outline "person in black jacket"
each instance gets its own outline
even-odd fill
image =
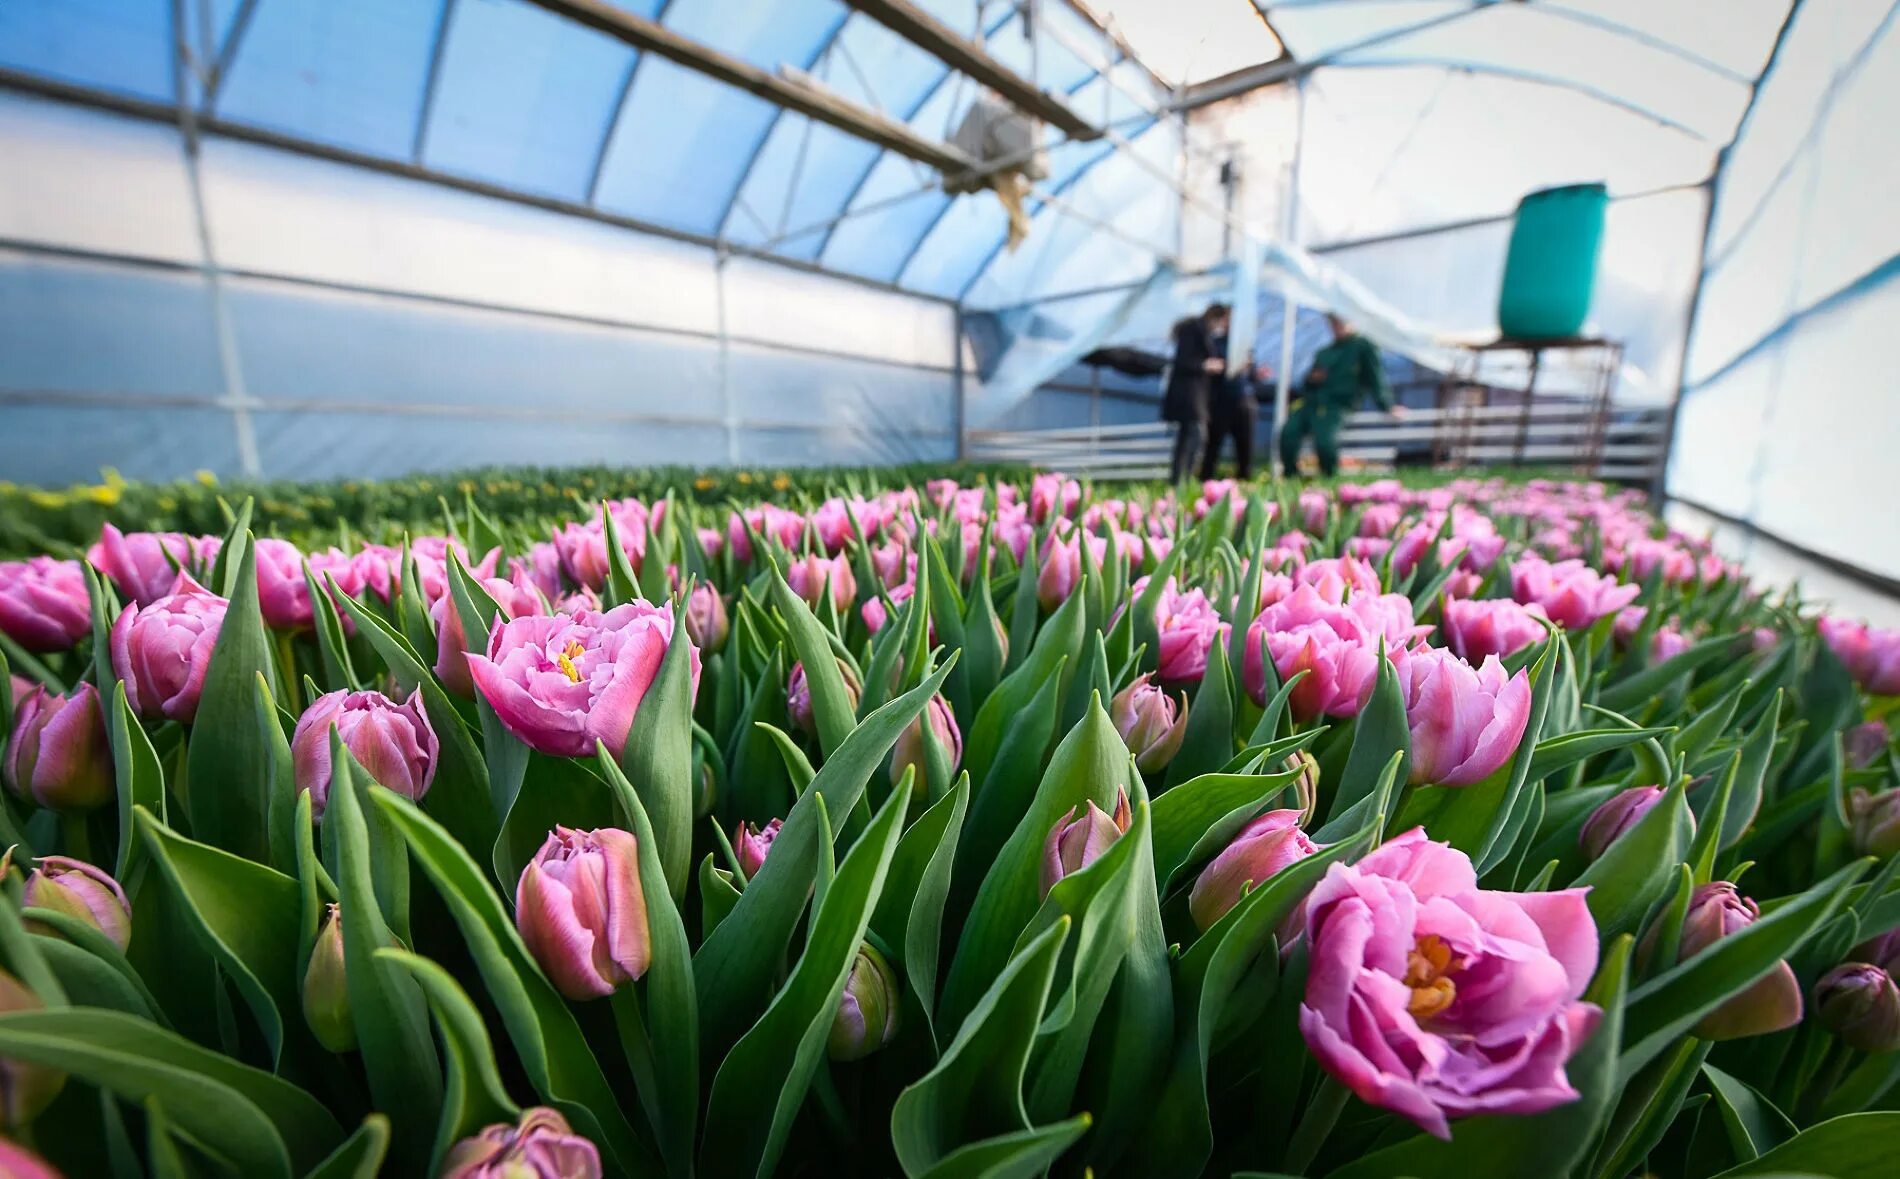
[[[1267,366],[1256,364],[1250,352],[1246,366],[1229,378],[1215,380],[1210,427],[1200,471],[1202,480],[1212,480],[1215,476],[1225,439],[1232,438],[1236,456],[1236,477],[1243,481],[1251,478],[1253,445],[1257,428],[1258,412],[1257,391],[1260,385],[1271,379],[1271,371]]]
[[[1207,431],[1213,385],[1225,376],[1224,340],[1231,310],[1225,303],[1210,304],[1200,316],[1179,321],[1172,330],[1174,355],[1162,406],[1162,420],[1178,423],[1170,468],[1170,480],[1177,482],[1187,476]]]

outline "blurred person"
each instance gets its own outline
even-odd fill
[[[1232,438],[1236,459],[1236,478],[1244,481],[1251,477],[1253,449],[1258,419],[1258,389],[1272,379],[1271,368],[1256,362],[1254,354],[1250,352],[1245,366],[1233,376],[1214,382],[1209,431],[1200,471],[1202,480],[1214,479],[1225,439]]]
[[[1170,467],[1170,480],[1177,483],[1187,476],[1206,435],[1211,408],[1212,386],[1225,375],[1223,343],[1230,318],[1230,306],[1218,302],[1210,304],[1199,316],[1181,320],[1172,328],[1173,356],[1161,412],[1162,420],[1178,423]]]
[[[1322,476],[1331,477],[1337,472],[1339,461],[1338,433],[1345,419],[1369,395],[1381,410],[1395,417],[1403,417],[1403,408],[1396,405],[1385,375],[1379,349],[1336,312],[1326,315],[1334,339],[1315,356],[1298,390],[1278,442],[1283,473],[1290,478],[1297,477],[1300,452],[1310,435]]]

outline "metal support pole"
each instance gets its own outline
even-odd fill
[[[740,454],[738,440],[739,419],[730,381],[730,337],[727,312],[726,271],[730,256],[722,246],[715,255],[717,358],[718,385],[726,443],[726,461],[728,466],[738,466]]]
[[[1543,350],[1541,346],[1534,345],[1529,348],[1529,369],[1517,431],[1513,459],[1514,465],[1522,466],[1529,433],[1535,386],[1539,375]]]
[[[203,262],[203,269],[216,339],[226,402],[230,409],[240,470],[247,479],[261,478],[261,466],[250,409],[252,403],[245,384],[234,324],[231,318],[206,207],[200,163],[201,144],[196,111],[191,101],[187,79],[198,66],[186,32],[185,0],[171,0],[176,55],[175,92],[178,125],[181,136],[194,219]]]
[[[952,414],[955,437],[955,457],[958,462],[968,461],[968,440],[964,353],[964,319],[962,307],[958,305],[954,309]]]
[[[1283,320],[1279,363],[1277,367],[1273,420],[1273,434],[1276,444],[1288,416],[1298,309],[1291,277],[1282,277]],[[1296,131],[1293,155],[1288,167],[1286,190],[1282,211],[1282,238],[1290,246],[1297,246],[1301,162],[1303,153],[1305,122],[1305,80],[1302,76],[1295,81]],[[1270,469],[1275,469],[1269,453],[1268,464]]]

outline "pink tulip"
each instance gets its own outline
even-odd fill
[[[756,876],[766,859],[783,825],[783,819],[774,818],[761,828],[743,820],[735,829],[732,842],[735,855],[747,881]]]
[[[1330,500],[1324,492],[1309,489],[1301,491],[1298,496],[1297,507],[1300,514],[1301,526],[1306,532],[1319,533],[1325,531],[1330,510]]]
[[[1161,591],[1154,611],[1154,620],[1158,635],[1159,678],[1174,685],[1196,682],[1203,678],[1212,644],[1225,642],[1230,627],[1221,618],[1200,588],[1182,592],[1171,577]],[[1137,599],[1148,586],[1146,577],[1137,580],[1130,592]]]
[[[841,552],[849,541],[859,535],[857,525],[854,521],[852,511],[841,497],[831,497],[812,513],[810,520],[811,529],[826,552],[835,555]]]
[[[848,559],[842,556],[832,558],[811,554],[793,561],[785,571],[786,584],[816,612],[828,596],[838,615],[847,615],[857,598],[857,582]]]
[[[598,1148],[590,1140],[574,1132],[564,1117],[551,1107],[534,1107],[523,1112],[515,1125],[499,1123],[485,1127],[479,1134],[460,1140],[445,1156],[437,1179],[601,1179],[603,1170]]]
[[[1385,503],[1376,503],[1365,508],[1360,515],[1356,535],[1363,538],[1388,538],[1397,529],[1402,517],[1402,510],[1397,504]]]
[[[1836,967],[1817,982],[1814,991],[1818,1021],[1848,1047],[1860,1052],[1883,1053],[1900,1049],[1900,988],[1888,972],[1873,964],[1849,962]]]
[[[1843,733],[1843,749],[1850,768],[1859,769],[1867,767],[1887,753],[1892,734],[1884,720],[1871,720],[1850,728]]]
[[[386,603],[391,601],[394,593],[399,588],[402,568],[402,550],[390,545],[372,543],[364,545],[349,558],[351,578],[359,588],[352,596],[361,597],[365,590]]]
[[[333,773],[330,733],[334,727],[350,754],[377,783],[416,802],[426,794],[435,775],[439,746],[434,730],[422,705],[419,689],[400,705],[378,692],[338,690],[319,697],[306,709],[296,725],[290,745],[296,788],[310,792],[314,816],[323,817]]]
[[[1409,600],[1400,595],[1354,596],[1345,606],[1329,602],[1312,585],[1302,584],[1289,597],[1264,609],[1249,627],[1243,661],[1243,682],[1257,704],[1265,704],[1265,670],[1261,654],[1263,640],[1282,684],[1302,670],[1309,673],[1293,690],[1289,704],[1295,718],[1305,721],[1324,715],[1346,717],[1358,714],[1376,682],[1379,643],[1383,637],[1389,657],[1396,657],[1431,628],[1414,625]]]
[[[653,682],[676,631],[672,608],[635,600],[603,613],[590,610],[513,619],[492,629],[487,655],[468,655],[470,677],[508,731],[538,751],[563,758],[591,756],[599,740],[618,758],[641,702]],[[697,692],[701,667],[699,653],[682,634],[688,645],[693,695]]]
[[[862,1059],[890,1043],[899,1031],[902,989],[892,968],[884,956],[868,943],[861,944],[849,971],[839,1007],[827,1037],[827,1054],[831,1060],[848,1062]]]
[[[268,627],[289,631],[307,630],[313,626],[313,607],[304,575],[304,555],[293,543],[269,537],[255,540],[254,548],[259,601],[263,619]]]
[[[429,616],[437,636],[438,647],[434,673],[448,691],[466,699],[474,696],[473,680],[469,670],[466,634],[452,594],[443,594],[429,608]],[[480,581],[481,587],[500,609],[499,622],[546,613],[540,592],[530,584],[490,577]],[[491,629],[498,620],[489,619]]]
[[[1036,475],[1032,480],[1029,504],[1031,517],[1039,524],[1044,523],[1053,515],[1072,516],[1081,497],[1080,483],[1059,473]]]
[[[110,578],[124,600],[141,604],[151,603],[171,593],[181,570],[190,571],[197,555],[193,539],[183,534],[142,532],[126,534],[110,523],[103,525],[101,539],[88,550],[87,558],[94,568]]]
[[[34,653],[65,651],[91,632],[91,608],[84,574],[77,561],[59,561],[43,555],[24,561],[0,561],[0,632],[28,651]]]
[[[1065,538],[1052,535],[1043,550],[1035,588],[1039,604],[1045,612],[1052,612],[1077,590],[1082,578],[1083,566],[1080,546],[1086,534],[1072,532]]]
[[[723,598],[715,587],[708,583],[696,584],[687,597],[684,612],[684,624],[688,636],[703,653],[716,653],[724,647],[729,633],[730,625]]]
[[[1396,664],[1411,736],[1411,783],[1462,786],[1478,783],[1508,763],[1524,738],[1532,701],[1526,670],[1508,677],[1496,656],[1488,656],[1477,669],[1452,654],[1437,648],[1421,647]]]
[[[1875,629],[1863,623],[1830,616],[1824,616],[1817,621],[1817,630],[1857,683],[1869,693],[1882,696],[1900,695],[1900,629]]]
[[[1051,889],[1063,878],[1081,870],[1101,857],[1131,825],[1131,811],[1126,789],[1119,791],[1115,813],[1112,817],[1089,799],[1080,817],[1073,807],[1052,827],[1045,844],[1041,870],[1041,895],[1046,898]]]
[[[1241,900],[1246,889],[1262,886],[1271,876],[1320,850],[1299,826],[1303,812],[1297,808],[1270,811],[1249,823],[1205,868],[1195,882],[1189,898],[1189,911],[1197,927],[1205,932]],[[1304,921],[1291,927],[1298,930]]]
[[[1448,648],[1469,663],[1479,664],[1489,657],[1507,657],[1543,639],[1546,633],[1542,606],[1524,606],[1509,600],[1452,600],[1445,601],[1441,613],[1442,626]]]
[[[1563,1066],[1594,1031],[1602,1012],[1580,999],[1596,968],[1599,938],[1581,889],[1531,894],[1479,890],[1470,859],[1415,827],[1352,865],[1334,864],[1308,897],[1306,929],[1311,964],[1299,1020],[1302,1035],[1324,1069],[1367,1103],[1399,1114],[1437,1137],[1450,1138],[1449,1119],[1477,1114],[1534,1114],[1578,1099]]]
[[[1185,693],[1179,706],[1162,688],[1150,682],[1151,677],[1144,672],[1111,700],[1108,710],[1112,722],[1144,775],[1165,769],[1178,752],[1185,736],[1187,717]]]
[[[209,592],[187,574],[180,575],[172,593],[143,605],[129,604],[116,619],[109,636],[110,655],[115,675],[125,684],[128,703],[136,714],[147,719],[167,718],[189,724],[195,716],[212,653],[228,606],[228,600]]]
[[[51,910],[79,920],[98,930],[123,951],[129,943],[132,920],[130,902],[118,882],[103,870],[85,861],[62,856],[42,856],[28,877],[22,899],[25,906]]]
[[[651,937],[638,865],[638,845],[632,833],[610,827],[587,832],[557,826],[521,874],[516,893],[516,921],[524,943],[557,989],[569,999],[584,1000],[609,995],[623,982],[641,978],[651,960]]]
[[[98,693],[90,683],[81,682],[70,695],[61,696],[38,684],[14,699],[13,729],[0,764],[6,784],[17,797],[54,810],[74,812],[95,808],[111,801],[115,794],[113,762]]]
[[[9,1179],[63,1179],[61,1173],[43,1158],[29,1149],[9,1139],[0,1138],[0,1176],[5,1176]]]
[[[1652,664],[1660,664],[1687,651],[1691,645],[1691,640],[1673,626],[1665,626],[1655,631],[1651,636],[1649,650],[1649,659]]]
[[[1349,595],[1378,595],[1382,589],[1377,571],[1369,561],[1352,556],[1336,558],[1324,558],[1308,562],[1300,566],[1293,579],[1298,583],[1314,586],[1325,600],[1337,604],[1345,601]]]
[[[1622,585],[1588,567],[1580,560],[1566,560],[1553,565],[1535,556],[1523,556],[1512,565],[1511,574],[1514,598],[1521,604],[1539,604],[1552,621],[1568,630],[1581,630],[1629,605],[1640,593],[1640,586]]]

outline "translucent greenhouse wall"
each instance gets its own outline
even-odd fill
[[[1894,454],[1900,453],[1900,412],[1892,357],[1900,313],[1900,222],[1893,213],[1900,196],[1900,38],[1893,4],[1808,2],[1799,8],[1718,180],[1667,487],[1671,495],[1875,575],[1900,579],[1900,531],[1892,515]]]
[[[173,126],[0,92],[0,478],[44,484],[91,478],[108,462],[129,477],[169,478],[204,469],[231,475],[252,466],[266,477],[378,476],[480,463],[717,462],[776,465],[949,459],[956,449],[956,310],[950,302],[901,294],[712,250],[519,204],[214,136],[202,150],[203,231],[180,135]]]

